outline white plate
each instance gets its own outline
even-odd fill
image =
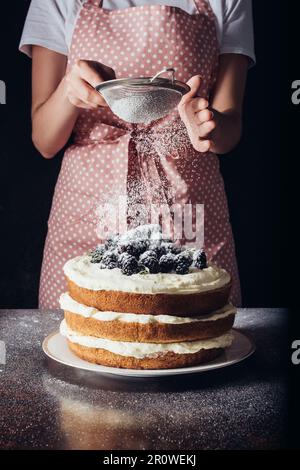
[[[62,364],[80,369],[86,370],[103,374],[115,375],[129,377],[159,377],[185,374],[198,373],[220,368],[226,367],[239,362],[250,356],[255,350],[255,346],[252,340],[239,331],[233,330],[234,339],[232,345],[221,355],[213,361],[201,365],[175,369],[151,370],[142,370],[115,368],[90,363],[79,358],[69,350],[66,339],[57,331],[49,335],[43,342],[42,347],[46,355],[52,359]]]

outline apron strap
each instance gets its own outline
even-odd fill
[[[214,15],[214,14],[209,1],[207,0],[194,0],[194,2],[196,6],[198,12],[203,13],[203,12],[206,14],[215,16]]]
[[[86,4],[88,4],[99,7],[100,8],[102,8],[103,0],[86,0]]]

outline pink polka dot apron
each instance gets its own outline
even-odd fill
[[[69,259],[89,251],[99,243],[96,231],[97,222],[96,207],[128,195],[128,213],[133,193],[140,195],[141,200],[155,201],[164,198],[167,203],[204,203],[205,219],[204,245],[209,258],[230,272],[233,279],[231,299],[238,306],[240,302],[240,292],[234,245],[223,181],[219,168],[218,157],[214,154],[196,152],[191,146],[176,158],[160,155],[158,148],[162,147],[167,134],[182,127],[177,110],[167,117],[152,124],[150,131],[157,131],[154,146],[150,153],[141,149],[137,142],[145,142],[144,130],[123,121],[114,115],[108,107],[96,110],[82,110],[74,129],[73,143],[66,151],[56,187],[49,222],[40,282],[40,308],[58,308],[58,298],[66,288],[62,265]],[[72,41],[68,63],[68,69],[79,59],[98,61],[114,69],[117,78],[152,76],[164,67],[176,67],[176,79],[186,82],[193,75],[200,74],[202,78],[201,96],[208,98],[215,81],[218,64],[218,45],[214,15],[207,0],[195,0],[198,13],[190,15],[179,8],[159,5],[147,5],[117,10],[102,10],[100,1],[88,0],[83,6],[77,19]],[[165,145],[165,151],[172,153],[173,149]]]

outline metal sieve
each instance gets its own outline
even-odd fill
[[[96,86],[96,90],[101,94],[111,109],[118,117],[127,122],[139,124],[148,124],[169,114],[179,103],[183,95],[190,91],[190,87],[185,83],[175,80],[175,70],[172,68],[165,68],[152,77],[129,78],[112,80],[104,82]],[[171,79],[159,77],[166,72],[172,73]]]

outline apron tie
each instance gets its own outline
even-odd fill
[[[118,125],[106,124],[101,122],[97,122],[91,129],[87,130],[83,129],[83,130],[74,134],[74,138],[73,140],[75,145],[81,145],[104,144],[114,144],[119,142],[120,138],[131,132],[130,126],[122,128]]]

